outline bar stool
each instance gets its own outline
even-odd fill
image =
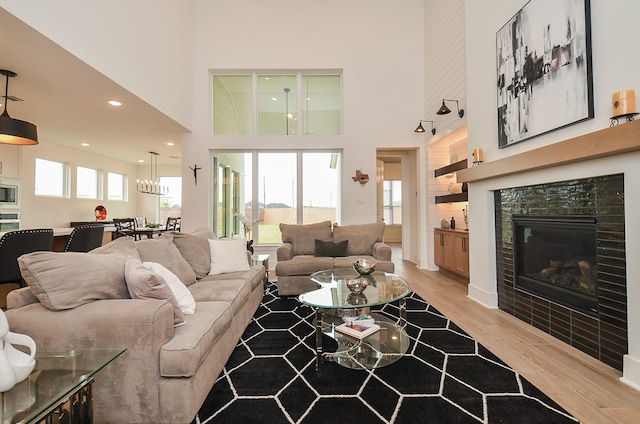
[[[23,287],[24,285],[17,259],[21,255],[37,251],[51,251],[53,242],[53,229],[29,229],[27,230],[21,230],[11,231],[3,235],[0,239],[0,268],[2,271],[0,274],[0,284],[7,283],[16,283]]]
[[[100,224],[96,225],[84,225],[75,227],[71,233],[64,249],[65,252],[87,252],[101,246],[103,241],[104,230],[104,226]]]

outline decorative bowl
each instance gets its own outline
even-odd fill
[[[346,279],[345,283],[350,292],[354,294],[358,294],[363,292],[366,288],[368,285],[368,280],[365,278],[355,278],[353,279]]]
[[[374,272],[376,267],[376,263],[370,260],[366,259],[357,259],[353,264],[354,270],[360,274],[364,275],[368,275]]]

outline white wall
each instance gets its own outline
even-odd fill
[[[440,221],[455,216],[456,222],[462,223],[462,209],[466,203],[435,204],[435,195],[447,194],[448,184],[456,180],[442,177],[436,179],[432,170],[451,164],[452,153],[457,153],[460,160],[466,158],[466,125],[468,113],[466,79],[465,0],[456,0],[444,2],[439,0],[425,0],[425,32],[424,36],[425,100],[424,115],[422,119],[433,120],[436,134],[432,136],[429,123],[423,124],[426,130],[423,136],[426,146],[423,150],[422,165],[425,171],[423,179],[424,201],[420,204],[423,215],[420,221],[426,223],[424,232],[421,232],[421,248],[417,263],[419,267],[431,270],[439,270],[434,261],[434,228],[440,226]],[[445,103],[453,112],[446,115],[436,115],[444,99],[458,100],[460,108],[466,111],[462,119],[458,116],[455,103],[450,102]],[[454,151],[459,142],[464,142],[464,152]]]
[[[400,2],[357,0],[344,1],[278,0],[259,2],[252,0],[195,0],[194,15],[193,132],[183,141],[183,166],[201,165],[198,187],[186,177],[183,185],[184,203],[183,224],[186,230],[211,223],[209,207],[211,187],[209,150],[231,148],[343,148],[342,224],[374,222],[376,218],[376,192],[374,182],[363,187],[350,179],[358,168],[374,177],[376,170],[376,149],[380,147],[414,147],[423,142],[412,133],[423,110],[423,61],[419,52],[423,51],[423,0],[408,0]],[[211,135],[210,80],[208,70],[213,69],[343,69],[343,115],[344,131],[342,136],[270,136],[267,141],[264,137]]]
[[[112,0],[108,1],[90,0],[31,0],[27,1],[11,0],[0,0],[0,6],[40,32],[82,60],[187,128],[191,126],[191,94],[192,34],[192,2],[167,0]]]
[[[472,112],[468,117],[468,149],[483,147],[485,162],[495,160],[608,127],[612,113],[611,94],[622,89],[632,88],[639,90],[640,56],[630,53],[628,44],[619,41],[640,39],[640,27],[636,22],[640,12],[640,2],[633,0],[616,0],[609,2],[591,1],[592,54],[593,64],[595,114],[594,119],[546,134],[499,150],[497,128],[495,34],[517,11],[523,5],[507,0],[487,0],[483,2],[466,2],[467,80],[468,107]],[[628,295],[629,351],[624,363],[624,380],[640,387],[640,265],[636,259],[640,256],[640,223],[634,218],[640,205],[640,188],[637,183],[640,179],[640,152],[627,154],[512,176],[471,183],[469,187],[470,225],[473,235],[470,240],[470,260],[471,278],[468,296],[491,307],[497,306],[493,198],[493,193],[496,189],[615,173],[625,173],[626,242]]]

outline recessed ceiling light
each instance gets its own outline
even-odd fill
[[[273,102],[274,101],[277,101],[277,98],[276,97],[272,97]]]
[[[120,102],[115,100],[112,100],[108,101],[109,104],[113,106],[120,106],[123,104]]]
[[[138,159],[139,164],[140,163],[144,163],[146,161],[143,159]]]
[[[86,147],[90,146],[90,144],[85,142],[79,143],[82,145],[80,146]]]
[[[166,142],[166,145],[169,146],[173,146],[176,144],[173,142]]]

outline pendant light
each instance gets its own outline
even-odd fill
[[[22,100],[8,95],[8,84],[9,78],[17,76],[17,73],[7,70],[0,70],[0,74],[4,75],[6,78],[4,101],[4,111],[0,117],[0,143],[18,145],[38,145],[37,130],[35,124],[20,120],[11,118],[7,111],[7,104],[10,99],[19,101]]]
[[[150,194],[155,195],[166,196],[169,192],[168,187],[161,185],[159,180],[157,168],[157,160],[158,153],[150,151],[151,158],[150,165],[150,180],[137,180],[136,185],[137,191],[144,194]]]

